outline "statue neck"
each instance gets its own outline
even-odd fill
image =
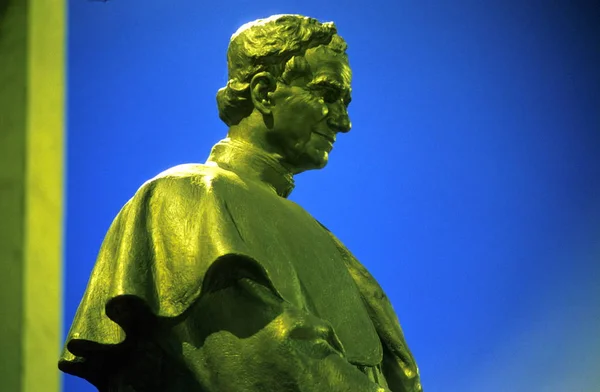
[[[274,158],[264,151],[254,146],[247,142],[226,138],[218,142],[212,149],[206,164],[214,164],[226,170],[229,170],[243,177],[248,177],[256,179],[264,183],[270,187],[281,197],[288,197],[294,187],[293,174]]]

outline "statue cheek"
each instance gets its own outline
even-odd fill
[[[329,114],[329,110],[323,99],[318,99],[311,95],[305,99],[305,106],[306,116],[314,123],[321,121],[325,117]]]
[[[318,101],[317,99],[318,105],[318,111],[320,112],[321,118],[322,118],[326,117],[329,113],[329,109],[327,103],[326,105],[323,99],[319,99]]]
[[[291,96],[289,110],[290,119],[298,126],[304,128],[310,128],[325,117],[328,113],[328,108],[324,101],[316,98],[311,94],[303,94],[292,97]]]

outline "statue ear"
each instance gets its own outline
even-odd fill
[[[268,72],[261,72],[255,75],[254,75],[250,83],[250,93],[252,102],[255,108],[256,108],[264,115],[270,115],[272,105],[270,96],[272,95],[271,92],[275,91],[277,83],[275,78]]]

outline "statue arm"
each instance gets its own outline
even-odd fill
[[[228,286],[202,296],[186,320],[172,329],[172,338],[182,343],[184,362],[200,381],[207,392],[218,391],[239,391],[258,392],[275,391],[279,392],[294,391],[335,391],[388,392],[344,359],[343,349],[332,328],[328,323],[283,301],[266,286],[251,278],[239,278]],[[190,333],[192,324],[194,333]]]

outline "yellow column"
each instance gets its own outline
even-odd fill
[[[0,5],[0,315],[0,391],[59,392],[60,378],[56,365],[61,344],[62,263],[65,75],[65,31],[66,5],[64,0],[9,0],[6,6]]]
[[[57,368],[57,359],[60,348],[61,335],[63,210],[63,202],[65,86],[65,52],[66,40],[65,27],[66,5],[64,0],[30,0],[28,22],[28,96],[26,149],[25,258],[24,291],[24,335],[23,344],[24,364],[22,378],[23,392],[60,391],[60,378]]]

